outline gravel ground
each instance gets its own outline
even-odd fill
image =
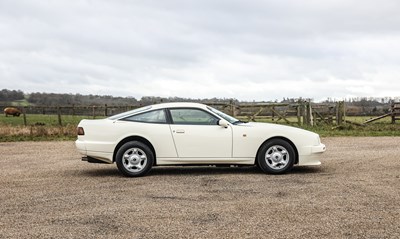
[[[348,138],[323,138],[328,150],[324,153],[321,167],[295,167],[291,173],[283,175],[265,175],[255,167],[235,168],[189,167],[155,167],[148,176],[140,178],[126,178],[121,176],[114,165],[91,164],[80,161],[80,156],[75,150],[73,142],[36,142],[0,143],[0,238],[400,238],[400,138],[383,137],[377,138]]]

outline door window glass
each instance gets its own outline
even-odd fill
[[[204,111],[197,109],[170,109],[172,119],[174,124],[180,124],[201,125],[217,125],[219,119],[212,115]]]

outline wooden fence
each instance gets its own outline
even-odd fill
[[[275,122],[283,121],[288,124],[293,124],[314,126],[322,124],[337,125],[341,125],[345,120],[345,111],[344,102],[339,102],[331,104],[315,104],[309,101],[297,101],[299,102],[288,104],[290,103],[251,103],[235,104],[213,103],[211,102],[206,104],[215,107],[233,116],[250,121],[256,121],[269,119],[270,121]]]
[[[346,119],[346,110],[345,103],[342,101],[327,104],[315,103],[305,100],[300,100],[294,103],[266,103],[262,102],[244,103],[236,103],[232,101],[228,103],[214,102],[203,102],[237,118],[248,121],[262,121],[283,122],[289,124],[305,125],[312,126],[324,124],[331,125],[341,125],[344,123],[352,123]],[[72,105],[70,106],[37,106],[17,107],[22,110],[25,125],[27,125],[26,115],[33,114],[54,115],[58,115],[58,124],[62,126],[63,122],[62,117],[66,115],[73,116],[85,116],[89,118],[106,117],[144,106],[141,105],[110,106],[106,105],[86,106]],[[382,116],[392,116],[392,124],[400,119],[400,103],[393,103],[391,107],[391,112]],[[383,118],[381,115],[373,119],[375,120]]]

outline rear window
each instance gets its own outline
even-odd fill
[[[125,118],[124,118],[121,120],[137,122],[150,123],[165,123],[167,122],[165,114],[165,112],[162,108],[161,110],[156,110],[148,112],[136,114],[132,116]]]
[[[131,115],[137,113],[144,111],[146,111],[152,108],[151,106],[146,106],[144,107],[138,108],[130,111],[124,112],[110,117],[107,119],[114,120],[115,120],[123,118]]]

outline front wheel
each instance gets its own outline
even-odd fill
[[[123,175],[130,177],[136,177],[145,175],[151,168],[153,164],[154,160],[154,155],[151,149],[147,145],[137,141],[131,141],[133,142],[128,142],[121,146],[117,152],[116,157],[116,163],[119,170]]]
[[[286,141],[282,139],[273,139],[264,144],[261,148],[259,154],[257,158],[259,167],[266,173],[277,174],[281,174],[289,171],[293,167],[295,159],[295,153],[294,149],[291,144]]]

